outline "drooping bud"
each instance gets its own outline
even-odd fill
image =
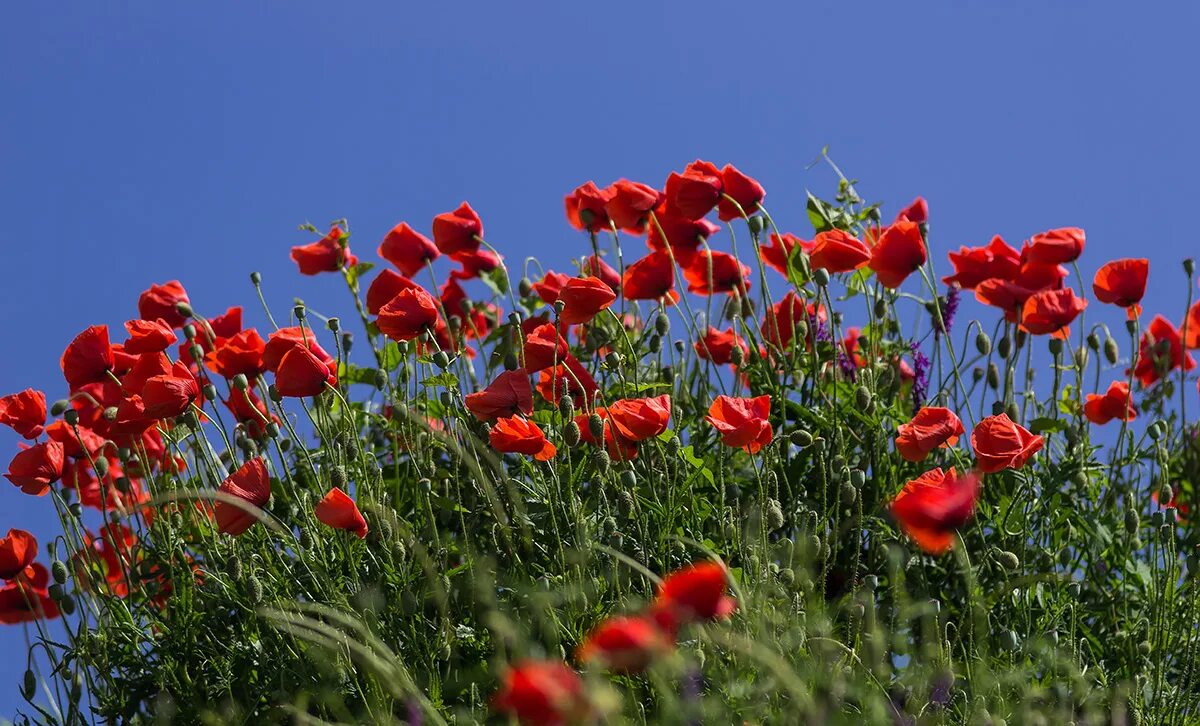
[[[981,330],[976,336],[975,341],[976,348],[980,355],[986,356],[990,354],[992,346],[992,342],[989,336]]]

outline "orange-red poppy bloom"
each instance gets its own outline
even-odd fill
[[[741,348],[744,355],[750,351],[745,341],[736,334],[732,328],[724,331],[709,327],[703,338],[694,343],[694,348],[699,358],[710,361],[718,365],[725,365],[731,362],[733,348]]]
[[[930,554],[939,555],[951,549],[955,540],[955,533],[973,517],[980,487],[979,477],[972,473],[959,476],[953,468],[946,472],[939,468],[935,468],[906,484],[890,505],[890,511],[902,529],[921,549]]]
[[[26,439],[34,439],[42,434],[47,415],[45,394],[30,388],[0,398],[0,424],[7,425]]]
[[[51,484],[59,480],[63,476],[64,458],[63,445],[56,441],[52,440],[35,444],[18,452],[10,463],[6,478],[25,493],[37,496],[43,496],[48,492]]]
[[[918,224],[911,221],[898,221],[883,230],[871,252],[869,265],[883,286],[893,289],[900,286],[907,277],[921,267],[927,259],[927,249]]]
[[[160,285],[154,284],[139,295],[138,304],[139,316],[145,320],[151,320],[162,319],[173,328],[181,328],[186,324],[187,320],[177,308],[178,303],[190,303],[187,292],[178,280],[172,280]]]
[[[908,461],[918,462],[924,460],[936,448],[953,446],[965,432],[962,422],[955,413],[944,407],[924,407],[908,422],[899,426],[896,447],[901,456]]]
[[[584,366],[572,356],[568,356],[564,362],[555,368],[545,368],[540,372],[536,389],[543,399],[555,405],[565,395],[569,395],[577,407],[585,407],[592,401],[598,388],[594,379]]]
[[[483,235],[483,230],[480,218],[467,202],[463,202],[455,211],[437,215],[433,220],[432,229],[435,244],[442,253],[452,255],[464,252],[472,253],[479,249]]]
[[[450,276],[462,280],[478,278],[481,274],[495,269],[499,266],[501,258],[490,250],[484,249],[479,250],[458,252],[452,255],[452,259],[460,265],[459,269],[451,271]]]
[[[547,323],[539,326],[524,337],[523,364],[526,371],[533,373],[565,361],[569,353],[567,342],[559,335],[555,325]]]
[[[928,205],[926,200],[922,197],[918,196],[906,207],[899,212],[895,218],[895,222],[906,221],[917,223],[926,223],[928,220]]]
[[[332,387],[337,385],[337,377],[335,371],[324,361],[307,348],[297,345],[285,354],[275,372],[275,387],[279,395],[285,397],[305,397],[316,396],[323,392],[327,386]]]
[[[612,288],[596,277],[576,278],[569,279],[563,286],[557,299],[565,304],[558,318],[565,324],[577,324],[590,322],[595,315],[611,306],[617,297]]]
[[[1184,340],[1187,348],[1191,349],[1200,348],[1200,302],[1196,302],[1188,312],[1183,327]]]
[[[1128,383],[1124,381],[1114,381],[1104,394],[1089,393],[1084,404],[1084,415],[1093,423],[1100,425],[1105,424],[1112,420],[1130,421],[1136,418],[1137,413],[1132,398]]]
[[[298,326],[294,326],[280,329],[270,334],[265,346],[263,356],[263,364],[267,370],[276,371],[281,363],[284,356],[292,349],[298,347],[305,347],[326,364],[331,366],[336,362],[317,342],[314,332],[310,329],[305,329]]]
[[[72,391],[90,383],[105,381],[109,380],[107,374],[114,369],[114,357],[106,325],[90,326],[74,338],[64,351],[60,363],[64,376]]]
[[[306,275],[315,275],[325,272],[334,272],[346,267],[352,267],[358,263],[358,259],[351,253],[347,243],[348,234],[335,224],[327,234],[318,241],[305,245],[291,247],[291,259],[296,263],[301,274]]]
[[[507,669],[502,678],[500,687],[491,700],[491,706],[497,711],[508,714],[527,726],[563,726],[583,721],[592,709],[587,697],[582,679],[562,661],[540,661],[526,660],[517,663]]]
[[[402,290],[379,311],[376,323],[382,333],[392,340],[401,341],[412,340],[435,326],[438,321],[438,304],[430,294],[421,288]]]
[[[871,250],[860,240],[840,230],[834,229],[818,233],[815,238],[813,250],[810,256],[810,263],[813,268],[824,269],[831,273],[841,273],[855,270],[867,264],[871,258]]]
[[[621,278],[619,273],[610,265],[597,255],[593,254],[582,261],[581,268],[581,274],[585,276],[593,276],[598,278],[611,288],[614,292],[620,289]]]
[[[530,415],[533,410],[532,390],[530,385],[528,372],[523,367],[512,370],[501,372],[492,383],[483,390],[466,395],[464,402],[466,407],[478,420],[489,421],[499,417],[507,417],[519,413]]]
[[[678,294],[674,289],[674,272],[670,255],[662,250],[653,252],[628,266],[622,279],[622,292],[627,300],[658,300],[666,297],[671,304],[678,300]]]
[[[637,442],[657,436],[665,431],[671,414],[671,400],[669,394],[663,394],[657,397],[619,400],[608,406],[608,418],[622,436],[631,441]]]
[[[1033,294],[1023,303],[1020,322],[1023,329],[1033,334],[1052,334],[1056,337],[1065,337],[1067,328],[1087,306],[1087,301],[1077,297],[1072,289],[1064,288],[1056,290],[1043,290]]]
[[[609,220],[623,231],[639,235],[645,233],[650,213],[661,204],[664,198],[663,193],[651,186],[621,178],[609,187],[611,195],[604,207]]]
[[[982,282],[993,279],[1011,281],[1016,278],[1021,267],[1020,255],[1018,251],[1006,243],[1001,236],[997,235],[985,246],[973,248],[961,247],[958,252],[949,252],[948,257],[955,271],[954,275],[944,277],[943,282],[947,285],[957,284],[962,289],[973,290]]]
[[[1172,371],[1181,368],[1186,371],[1196,368],[1196,362],[1190,354],[1186,352],[1180,332],[1166,319],[1159,314],[1151,322],[1140,341],[1138,361],[1133,371],[1143,386],[1150,386]]]
[[[565,197],[565,209],[568,222],[575,228],[582,231],[601,232],[609,228],[609,218],[607,214],[606,207],[613,195],[611,188],[600,190],[594,182],[589,181],[578,187],[570,194]]]
[[[693,220],[700,219],[709,213],[718,203],[721,198],[723,183],[720,170],[714,165],[708,162],[698,160],[688,165],[683,173],[671,173],[665,185],[665,210],[669,213]]]
[[[750,268],[740,262],[731,254],[717,251],[702,251],[692,256],[691,260],[682,270],[690,292],[700,295],[711,295],[721,293],[745,292],[749,288]]]
[[[219,345],[205,356],[205,363],[210,370],[225,378],[232,378],[240,373],[252,380],[265,370],[263,359],[266,343],[255,329],[251,328],[239,332],[232,337],[222,340]]]
[[[612,459],[629,461],[637,457],[637,447],[635,443],[627,440],[617,432],[615,426],[608,422],[608,413],[607,408],[598,406],[592,412],[603,420],[603,444]],[[589,421],[591,414],[583,413],[575,416],[574,420],[581,432],[580,440],[585,443],[597,446],[601,445],[599,439],[592,433]]]
[[[148,320],[136,319],[125,322],[125,327],[130,336],[123,345],[123,351],[128,354],[137,355],[164,351],[178,340],[177,336],[170,326],[162,319]]]
[[[1006,469],[1021,469],[1031,457],[1043,448],[1044,438],[1031,432],[1010,419],[1005,412],[982,419],[974,428],[971,435],[971,445],[976,457],[978,469],[985,473],[994,473]]]
[[[728,594],[728,572],[723,564],[711,561],[704,561],[687,566],[666,576],[659,586],[656,597],[651,606],[651,611],[655,620],[667,633],[675,633],[681,624],[728,618],[737,608],[737,601]]]
[[[549,305],[551,305],[557,301],[563,288],[572,277],[568,275],[550,270],[545,272],[541,280],[533,283],[532,288],[541,300]]]
[[[1085,246],[1085,231],[1075,227],[1066,227],[1047,231],[1034,235],[1023,250],[1023,257],[1029,261],[1047,264],[1061,264],[1070,263],[1078,259]]]
[[[547,440],[543,431],[537,424],[522,417],[513,416],[508,418],[499,418],[493,423],[489,433],[489,442],[493,449],[505,453],[518,453],[530,456],[539,461],[548,461],[556,455],[557,450],[554,444]]]
[[[826,319],[824,311],[815,304],[807,304],[790,289],[785,296],[767,311],[761,324],[760,331],[765,341],[785,349],[791,345],[798,323],[802,321],[814,326],[817,321]],[[808,336],[811,340],[812,332]]]
[[[254,507],[262,508],[270,498],[270,480],[265,464],[261,458],[256,457],[245,462],[241,467],[222,482],[217,491],[241,500]],[[224,534],[239,535],[245,532],[258,521],[257,517],[234,504],[218,499],[213,503],[213,513],[219,532]]]
[[[641,672],[657,658],[671,651],[674,646],[673,640],[651,617],[644,615],[609,617],[590,631],[576,650],[576,660],[586,664],[595,663],[615,673],[630,674]]]
[[[36,538],[28,532],[20,529],[10,529],[5,537],[0,540],[0,579],[13,580],[23,573],[32,564],[38,553],[38,544]]]
[[[692,220],[679,216],[656,212],[648,228],[647,247],[652,251],[660,251],[669,252],[682,267],[689,264],[703,242],[721,229],[707,219]]]
[[[440,253],[436,245],[430,240],[413,229],[406,223],[402,222],[393,227],[386,235],[377,249],[378,255],[392,264],[406,277],[411,277],[416,274],[430,262],[438,258]]]
[[[393,270],[384,267],[374,278],[368,288],[366,296],[366,306],[369,313],[376,316],[381,309],[395,298],[400,292],[410,289],[423,289],[417,283]]]
[[[189,406],[200,398],[200,386],[186,365],[181,362],[177,362],[173,365],[170,374],[154,376],[145,381],[140,394],[144,405],[143,416],[147,419],[168,419],[182,414]]]
[[[365,538],[368,532],[368,526],[356,504],[343,490],[335,486],[315,505],[314,514],[319,521],[333,528],[349,531],[361,539]]]
[[[811,254],[815,246],[815,242],[804,240],[791,233],[778,234],[772,233],[769,238],[769,245],[759,247],[760,255],[764,263],[776,270],[786,277],[788,276],[788,263],[794,249],[798,247],[806,253]]]
[[[705,419],[719,434],[724,445],[740,449],[754,455],[773,440],[773,430],[769,419],[771,400],[769,394],[752,398],[741,398],[719,395],[711,405]]]
[[[744,174],[731,164],[727,164],[721,169],[722,193],[717,205],[719,220],[728,222],[754,213],[765,196],[765,190],[756,180]]]
[[[1140,315],[1140,302],[1144,296],[1148,279],[1149,261],[1143,258],[1131,258],[1111,261],[1102,266],[1096,273],[1093,283],[1093,290],[1100,301],[1128,309],[1130,318]]]

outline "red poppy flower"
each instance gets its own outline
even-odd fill
[[[125,327],[130,336],[123,345],[123,351],[128,354],[137,355],[164,351],[178,340],[177,336],[168,324],[162,319],[148,320],[136,319],[125,322]]]
[[[1140,302],[1145,293],[1148,277],[1149,260],[1137,258],[1115,260],[1107,263],[1098,270],[1093,280],[1093,289],[1099,301],[1128,309],[1130,319],[1140,314]]]
[[[582,231],[601,232],[609,228],[609,219],[607,215],[606,206],[613,196],[611,189],[600,190],[593,181],[589,181],[578,187],[570,194],[565,197],[565,209],[568,222],[575,228]]]
[[[138,307],[139,315],[142,319],[152,321],[160,318],[173,328],[182,328],[188,320],[177,310],[177,304],[190,302],[186,291],[178,280],[172,280],[160,285],[154,284],[148,289],[141,293],[138,300]]]
[[[882,231],[871,253],[869,265],[884,286],[893,289],[900,286],[907,277],[918,269],[925,263],[927,256],[926,246],[917,223],[910,221],[898,221]]]
[[[765,190],[757,181],[745,175],[730,163],[720,170],[723,194],[719,199],[717,206],[719,220],[728,222],[754,213],[765,196]]]
[[[595,663],[615,673],[632,674],[641,672],[657,658],[671,651],[675,643],[650,616],[643,615],[609,617],[590,631],[576,651],[576,658],[582,663]]]
[[[517,369],[500,373],[493,382],[483,390],[467,395],[464,400],[466,408],[481,421],[489,421],[498,417],[507,417],[519,412],[528,415],[532,414],[533,408],[532,392],[527,371],[521,367]]]
[[[1003,311],[1008,322],[1017,322],[1019,311],[1034,292],[1015,283],[1003,279],[991,278],[978,283],[975,289],[976,298],[981,303],[998,308]]]
[[[1084,404],[1084,413],[1088,420],[1097,425],[1103,425],[1114,419],[1125,421],[1135,420],[1137,414],[1127,381],[1117,381],[1112,383],[1104,394],[1089,393]]]
[[[544,432],[534,422],[515,416],[507,418],[498,418],[492,425],[489,435],[489,442],[493,449],[505,453],[518,453],[530,456],[539,461],[548,461],[556,455],[556,447],[546,439]]]
[[[314,508],[314,514],[319,521],[333,528],[350,531],[361,539],[365,538],[368,532],[368,526],[356,504],[347,494],[338,487],[333,487]]]
[[[686,623],[727,618],[737,609],[737,601],[728,594],[728,574],[724,565],[716,562],[706,561],[687,566],[670,574],[663,579],[651,608],[654,619],[669,633],[675,633],[679,626]]]
[[[337,386],[337,376],[330,366],[305,347],[298,346],[293,348],[284,355],[275,373],[275,387],[279,395],[285,397],[304,397],[317,396],[327,388]]]
[[[252,389],[240,390],[235,388],[230,391],[230,397],[224,402],[237,421],[244,427],[251,438],[258,439],[262,437],[266,430],[266,426],[272,422],[278,422],[278,418],[273,414],[269,413],[263,401],[256,395]]]
[[[704,337],[700,340],[695,342],[694,348],[699,358],[710,361],[718,365],[725,365],[731,362],[733,348],[741,348],[744,354],[750,352],[746,342],[736,334],[732,328],[722,331],[709,327]]]
[[[786,277],[789,275],[788,263],[794,249],[798,247],[809,255],[815,247],[815,242],[804,240],[791,233],[778,234],[772,233],[769,238],[771,245],[759,247],[760,254],[764,263],[776,270]]]
[[[116,440],[125,438],[136,439],[153,426],[156,421],[155,417],[147,415],[144,399],[139,395],[131,395],[122,400],[116,408],[116,415],[109,425],[107,431],[108,435]],[[169,393],[161,387],[156,393],[158,403],[166,407]],[[170,375],[161,377],[169,379]]]
[[[918,196],[906,207],[898,213],[895,222],[906,221],[916,223],[927,223],[928,219],[928,205],[924,197]]]
[[[1068,273],[1067,269],[1061,265],[1036,262],[1024,260],[1014,281],[1017,285],[1034,292],[1047,289],[1059,289],[1063,287],[1063,282]]]
[[[291,247],[291,258],[297,265],[301,274],[310,276],[325,272],[334,272],[346,267],[353,267],[359,261],[350,251],[346,241],[349,235],[335,224],[326,235],[318,241],[305,245]]]
[[[181,414],[200,397],[200,386],[186,365],[181,362],[175,362],[170,374],[151,377],[145,383],[140,394],[144,405],[143,417],[147,419],[169,419]]]
[[[553,271],[547,271],[539,281],[532,284],[532,287],[542,301],[549,305],[553,305],[558,299],[562,289],[571,278],[571,276]]]
[[[536,389],[541,397],[554,405],[565,395],[569,395],[577,407],[584,407],[590,404],[598,388],[593,378],[586,368],[572,356],[568,356],[562,364],[555,368],[547,368],[540,371]]]
[[[451,271],[450,276],[462,280],[478,278],[483,273],[496,269],[500,263],[500,257],[488,249],[479,249],[474,251],[464,251],[453,254],[452,259],[460,265],[459,269]]]
[[[42,434],[47,415],[45,393],[30,388],[0,398],[0,423],[9,426],[25,439],[34,439]]]
[[[773,430],[769,420],[771,401],[769,394],[752,398],[738,398],[720,395],[712,403],[705,418],[721,436],[722,443],[728,446],[742,449],[750,454],[754,454],[773,441]]]
[[[463,252],[473,253],[479,249],[483,235],[483,230],[480,218],[467,202],[463,202],[455,211],[437,215],[434,219],[432,228],[435,244],[442,253],[452,255]]]
[[[390,302],[401,292],[405,290],[423,289],[420,285],[393,270],[385,268],[373,279],[367,291],[366,298],[366,306],[369,313],[376,316],[382,308]]]
[[[1033,334],[1053,334],[1057,337],[1065,337],[1067,327],[1087,306],[1087,301],[1076,297],[1072,289],[1066,288],[1057,290],[1044,290],[1034,294],[1026,300],[1022,308],[1021,321],[1022,328]]]
[[[52,440],[35,444],[18,452],[10,463],[6,478],[25,493],[36,496],[43,496],[49,491],[50,485],[62,477],[64,469],[64,449],[61,443]]]
[[[1200,348],[1200,302],[1196,302],[1188,312],[1183,328],[1186,347],[1190,349]]]
[[[652,251],[668,251],[668,242],[670,252],[681,266],[689,264],[703,242],[717,232],[721,228],[706,219],[692,220],[672,214],[656,214],[648,228],[647,246]]]
[[[930,554],[939,555],[951,549],[955,540],[955,533],[973,517],[980,487],[979,477],[971,473],[958,476],[954,468],[945,473],[938,467],[905,484],[890,506],[890,511],[902,529],[921,549]]]
[[[402,290],[379,311],[376,323],[380,330],[389,338],[397,341],[414,339],[430,328],[434,327],[438,320],[438,304],[431,295],[421,288]]]
[[[564,303],[564,307],[559,316],[561,321],[566,324],[577,324],[589,322],[601,311],[610,307],[617,297],[612,289],[597,277],[587,277],[585,278],[571,278],[563,286],[558,299]]]
[[[413,229],[406,223],[402,222],[393,227],[385,236],[377,250],[378,255],[392,264],[407,278],[416,274],[430,262],[440,257],[440,252],[433,242]]]
[[[971,445],[976,457],[979,470],[985,473],[994,473],[1008,468],[1021,470],[1031,457],[1041,450],[1044,444],[1044,438],[1029,431],[1013,421],[1006,414],[1002,413],[982,419],[974,428],[971,435]]]
[[[825,311],[814,304],[807,304],[790,289],[786,295],[765,314],[760,328],[760,332],[764,340],[782,349],[788,348],[792,342],[798,322],[804,321],[815,327],[816,321],[825,319]]]
[[[564,362],[569,354],[567,342],[558,333],[556,327],[552,324],[543,324],[524,337],[523,362],[525,370],[531,373],[540,371],[556,364]]]
[[[683,274],[688,283],[688,290],[698,295],[711,295],[721,293],[745,292],[749,288],[750,268],[738,262],[734,256],[725,252],[702,251],[697,253],[683,270]]]
[[[149,353],[139,357],[133,368],[122,377],[121,381],[125,394],[139,395],[143,392],[146,382],[152,378],[171,374],[173,365],[165,353]]]
[[[591,710],[581,678],[565,664],[558,661],[540,661],[524,660],[508,668],[503,677],[500,688],[492,697],[491,704],[495,710],[509,714],[527,726],[561,726],[583,720]]]
[[[469,307],[467,295],[458,280],[450,276],[439,289],[439,299],[447,316],[457,316],[461,318],[463,312]]]
[[[608,217],[618,228],[631,234],[639,235],[645,233],[650,213],[664,201],[664,194],[649,185],[622,179],[609,186],[610,197],[605,206],[605,211]]]
[[[664,251],[655,251],[628,266],[622,279],[622,292],[627,300],[658,300],[666,297],[669,305],[678,300],[678,294],[674,289],[674,272],[670,255]]]
[[[994,279],[1011,281],[1017,277],[1021,264],[1019,252],[1005,242],[1001,236],[995,235],[987,246],[973,248],[961,247],[958,252],[950,252],[948,256],[951,264],[956,274],[942,278],[946,285],[957,285],[964,290],[973,290],[985,280]]]
[[[719,202],[723,189],[723,182],[720,171],[711,163],[698,160],[687,166],[682,174],[673,172],[669,177],[665,186],[665,210],[669,213],[693,220],[700,219],[709,213]]]
[[[871,250],[860,240],[840,230],[834,229],[818,233],[815,238],[813,251],[810,256],[810,263],[813,268],[824,269],[831,273],[839,273],[852,271],[866,265],[872,256]]]
[[[582,261],[581,268],[581,273],[586,276],[593,276],[598,278],[611,288],[614,292],[620,289],[621,278],[618,272],[597,255],[593,254]]]
[[[603,446],[612,458],[621,461],[628,461],[637,457],[637,447],[635,443],[627,440],[617,432],[615,426],[608,422],[608,408],[598,406],[592,411],[604,421],[603,430]],[[600,440],[592,433],[589,421],[591,414],[583,413],[575,416],[574,420],[581,432],[580,442],[596,446],[601,446]]]
[[[266,344],[255,329],[251,328],[240,332],[222,342],[220,346],[206,356],[205,361],[209,369],[221,376],[228,379],[242,373],[248,378],[253,379],[265,370],[263,360]]]
[[[64,351],[60,363],[64,376],[72,391],[90,383],[108,380],[108,372],[114,368],[114,359],[106,325],[90,326],[74,338]]]
[[[1196,362],[1190,354],[1185,351],[1180,332],[1167,320],[1160,315],[1155,317],[1142,337],[1139,346],[1139,357],[1134,372],[1143,386],[1150,386],[1172,371],[1182,367],[1186,372],[1196,368]]]
[[[218,491],[242,500],[254,507],[261,508],[266,505],[270,497],[270,479],[265,465],[262,459],[257,457],[247,461],[235,472],[225,479],[219,487]],[[231,503],[218,499],[213,503],[213,511],[219,532],[224,534],[239,535],[245,532],[259,520],[256,516]]]
[[[65,456],[80,458],[86,458],[89,454],[94,456],[104,445],[105,439],[83,425],[72,427],[61,420],[53,422],[45,428],[45,432],[48,438],[63,445]]]
[[[1024,250],[1024,258],[1030,261],[1046,264],[1061,264],[1070,263],[1078,259],[1085,247],[1085,232],[1081,228],[1067,227],[1047,231],[1033,236]]]
[[[32,567],[37,568],[39,573],[36,579],[36,583],[14,582],[0,589],[0,624],[17,624],[43,619],[53,619],[60,615],[59,609],[54,599],[50,598],[47,591],[48,578],[45,569],[35,563]]]
[[[20,529],[10,529],[5,537],[0,540],[0,579],[13,580],[23,573],[32,564],[38,553],[38,544],[36,538],[28,532]]]
[[[656,397],[618,400],[607,408],[609,419],[623,437],[631,441],[638,442],[657,436],[665,431],[671,414],[671,401],[668,393]]]
[[[899,426],[896,442],[897,451],[906,460],[916,462],[924,460],[934,449],[953,446],[965,432],[962,422],[955,413],[944,407],[924,407],[919,410],[912,420]]]

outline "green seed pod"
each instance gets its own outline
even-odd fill
[[[797,429],[792,432],[789,437],[791,443],[802,449],[810,446],[813,442],[813,437],[807,430],[801,429]]]
[[[1056,358],[1062,354],[1064,347],[1062,339],[1056,338],[1050,338],[1048,341],[1048,349],[1051,354],[1056,357]]]
[[[343,351],[347,354],[349,354],[353,347],[354,337],[352,333],[348,331],[343,331],[341,335],[341,339]],[[404,348],[400,348],[401,352],[404,353]],[[401,340],[401,344],[405,343]]]
[[[54,402],[51,407],[50,410],[51,415],[55,416],[59,416],[65,413],[71,406],[70,401],[66,399],[61,399]]]
[[[1008,571],[1016,571],[1020,566],[1020,560],[1016,554],[1009,551],[1001,550],[996,553],[997,562]]]
[[[603,418],[597,414],[594,413],[589,416],[588,421],[589,432],[593,438],[599,441],[603,440],[605,423]]]
[[[1152,440],[1157,441],[1161,439],[1164,433],[1161,421],[1156,421],[1148,427],[1147,432]]]
[[[448,367],[450,362],[448,354],[444,351],[439,350],[433,355],[432,360],[435,366],[440,370],[444,370]]]
[[[620,473],[619,480],[621,485],[629,489],[635,488],[637,484],[637,475],[631,470],[625,470]]]
[[[239,391],[246,391],[249,385],[247,377],[244,373],[238,373],[233,377],[232,382],[233,388]]]
[[[573,419],[564,426],[563,435],[564,442],[569,447],[575,447],[580,443],[581,437],[581,429]]]
[[[1110,365],[1115,365],[1119,358],[1119,348],[1116,340],[1110,336],[1104,341],[1104,354],[1107,361]]]
[[[872,573],[864,577],[862,581],[863,587],[867,590],[873,592],[878,589],[879,584],[878,577]]]
[[[250,575],[246,580],[247,592],[252,603],[257,604],[261,603],[263,596],[263,587],[261,582],[255,575]]]
[[[181,301],[175,303],[175,309],[183,318],[191,318],[193,314],[193,311],[190,305],[186,302]]]
[[[73,502],[68,505],[68,509],[73,517],[77,519],[82,516],[82,505],[78,502]]]
[[[373,376],[373,384],[376,389],[381,390],[386,389],[389,381],[387,372],[381,369],[375,369]]]
[[[851,485],[858,489],[862,489],[865,484],[865,472],[858,468],[851,470],[849,478]]]
[[[622,360],[620,354],[615,351],[611,351],[604,357],[604,363],[609,369],[616,370],[621,366]]]
[[[989,336],[984,331],[980,331],[976,334],[975,343],[976,348],[980,355],[986,356],[990,354],[992,347],[992,342]]]
[[[818,268],[813,270],[812,279],[819,287],[826,287],[830,281],[830,276],[828,271],[823,268]]]
[[[872,395],[870,390],[865,386],[860,385],[856,389],[855,393],[857,406],[861,410],[868,408],[872,401]]]
[[[1002,648],[1010,652],[1015,652],[1020,646],[1020,639],[1017,633],[1012,630],[1007,630],[1000,633],[998,640]]]
[[[857,495],[857,490],[850,482],[846,481],[841,484],[840,490],[841,502],[845,505],[849,505],[853,503]]]
[[[747,217],[747,224],[751,234],[757,236],[763,231],[765,223],[763,217],[757,215]],[[748,214],[752,213],[754,209],[744,209],[743,211]]]

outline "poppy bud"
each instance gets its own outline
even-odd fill
[[[1149,425],[1147,432],[1152,440],[1157,441],[1162,438],[1163,432],[1161,425],[1162,421],[1157,421],[1150,426]]]
[[[183,301],[175,302],[175,310],[184,318],[191,318],[193,314],[193,311],[189,303]]]
[[[188,349],[188,354],[193,362],[198,363],[202,361],[205,355],[201,346],[197,344],[192,344]]]
[[[250,279],[253,285],[257,286],[261,284],[262,277],[260,273],[256,271],[250,272]]]
[[[206,399],[211,400],[215,400],[217,397],[217,391],[214,384],[208,383],[203,386],[202,392]]]
[[[828,271],[823,268],[818,268],[813,271],[813,279],[816,284],[821,287],[826,287],[830,281],[830,277]]]
[[[1183,261],[1183,268],[1187,276],[1192,277],[1195,272],[1195,262],[1193,258],[1185,258]]]
[[[800,448],[806,448],[813,443],[813,437],[808,431],[801,429],[797,429],[791,433],[789,438],[792,444],[793,444]]]
[[[622,486],[631,489],[637,486],[637,478],[635,473],[631,470],[626,470],[621,472],[619,479]]]
[[[861,410],[868,408],[872,401],[872,395],[869,389],[865,386],[858,386],[855,393],[857,406]]]
[[[28,700],[32,699],[35,694],[36,688],[36,677],[31,669],[27,669],[24,674],[24,677],[22,685],[22,694],[25,699]]]
[[[518,294],[523,298],[528,298],[534,293],[533,282],[527,277],[522,277],[518,284]]]
[[[503,365],[506,371],[513,371],[520,367],[520,364],[514,351],[510,351],[503,356]]]
[[[686,348],[686,345],[684,341],[679,339],[676,339],[673,344],[675,349],[678,354],[682,354]]]
[[[840,492],[841,502],[845,505],[849,505],[853,503],[857,495],[857,489],[848,481],[844,481],[840,488]]]
[[[614,370],[619,368],[621,364],[621,356],[615,351],[610,351],[605,357],[604,362],[607,367]]]
[[[1074,351],[1075,364],[1077,368],[1082,369],[1087,367],[1089,360],[1089,354],[1087,348],[1080,347]]]
[[[1000,340],[997,346],[997,354],[1003,359],[1007,360],[1011,354],[1012,350],[1012,338],[1006,334]]]
[[[558,408],[560,415],[566,418],[571,418],[574,414],[575,409],[573,400],[570,395],[563,395],[558,402]]]
[[[65,594],[59,602],[59,607],[63,614],[69,616],[73,614],[76,608],[76,604],[74,599],[70,594]]]
[[[373,376],[373,384],[375,388],[382,390],[386,388],[388,383],[388,379],[387,372],[381,369],[375,369]]]
[[[654,335],[649,338],[647,346],[650,353],[657,353],[661,348],[661,339],[658,335]]]
[[[579,444],[581,437],[581,431],[576,421],[570,420],[564,428],[563,437],[566,444],[570,447],[574,447]]]
[[[115,406],[110,406],[105,408],[102,412],[102,417],[107,421],[115,421],[118,415],[118,408]]]
[[[851,485],[860,490],[865,484],[865,472],[858,468],[851,470],[849,480]]]
[[[82,507],[81,503],[77,502],[73,502],[68,505],[68,509],[73,517],[77,519],[81,517],[82,513]]]
[[[439,393],[439,401],[443,406],[449,408],[452,404],[452,398],[450,392],[446,390],[444,390]]]
[[[1173,524],[1177,523],[1178,519],[1178,513],[1176,507],[1167,507],[1164,511],[1167,524]]]
[[[56,560],[52,563],[51,572],[55,582],[59,584],[62,584],[66,582],[68,577],[68,572],[65,563],[59,560]]]
[[[257,604],[261,602],[263,597],[263,587],[260,580],[256,576],[252,575],[246,579],[246,584],[249,597],[252,603]]]
[[[1105,340],[1104,347],[1104,351],[1105,357],[1109,364],[1116,364],[1119,357],[1119,352],[1118,345],[1115,339],[1110,336]]]
[[[741,366],[745,359],[745,350],[740,346],[735,345],[730,351],[730,361],[734,366]]]
[[[60,601],[65,594],[65,592],[62,584],[54,583],[48,588],[47,593],[52,600],[56,601]]]
[[[1048,342],[1048,346],[1049,352],[1057,358],[1057,357],[1061,355],[1064,347],[1062,339],[1051,337]]]
[[[760,234],[764,228],[765,223],[763,217],[757,215],[753,216],[750,216],[747,220],[748,227],[751,234],[756,236]]]
[[[681,447],[681,442],[679,438],[674,436],[667,440],[665,447],[666,454],[669,456],[674,457],[679,454]]]
[[[332,486],[342,488],[346,486],[347,480],[347,474],[345,468],[340,466],[335,466],[330,472],[330,479]]]
[[[235,555],[227,560],[227,568],[231,577],[236,580],[241,580],[243,573],[243,568],[241,558]]]
[[[279,433],[279,425],[272,421],[266,425],[265,430],[267,436],[273,439],[278,437]]]
[[[1010,651],[1016,651],[1020,645],[1020,640],[1018,634],[1012,630],[1006,630],[999,634],[999,643],[1004,650]]]
[[[784,516],[780,502],[774,499],[769,499],[766,510],[766,521],[768,530],[772,531],[780,529],[784,525],[785,521]]]
[[[61,415],[70,408],[70,402],[65,399],[61,399],[54,402],[51,407],[50,410],[51,415],[55,416],[59,416]]]
[[[279,403],[282,401],[282,397],[279,393],[274,383],[268,386],[268,394],[270,399],[274,402]]]
[[[1014,571],[1020,567],[1020,561],[1017,555],[1009,551],[1002,550],[996,553],[996,558],[1001,566],[1010,571]]]
[[[1011,421],[1015,422],[1019,422],[1019,411],[1015,402],[1010,402],[1005,408],[1005,412]]]
[[[887,312],[887,301],[883,298],[878,298],[874,301],[873,308],[874,316],[877,318],[884,318]]]
[[[596,469],[601,473],[603,473],[607,471],[611,462],[611,458],[607,452],[601,449],[601,450],[596,451],[593,457],[593,463]]]
[[[1018,350],[1023,349],[1026,344],[1028,337],[1028,333],[1023,330],[1018,330],[1016,334],[1016,347]]]
[[[1086,341],[1089,348],[1094,351],[1098,351],[1100,347],[1100,341],[1099,337],[1095,332],[1091,332],[1086,336]]]
[[[670,319],[664,314],[659,314],[655,320],[655,331],[661,336],[667,336],[670,330]]]
[[[448,354],[444,351],[439,350],[433,355],[432,360],[435,366],[440,370],[444,370],[448,367],[450,362]]]
[[[102,478],[107,475],[109,468],[109,463],[107,458],[100,457],[95,459],[94,466],[95,471],[98,477]]]
[[[984,378],[985,374],[984,369],[978,366],[974,366],[972,370],[972,377],[973,383],[977,383]]]

